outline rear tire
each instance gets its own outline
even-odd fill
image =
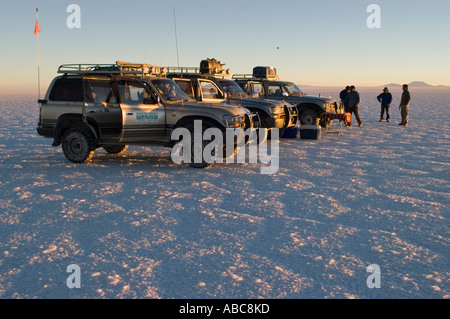
[[[95,151],[95,147],[94,142],[95,138],[92,132],[88,128],[80,127],[78,128],[74,128],[67,130],[62,139],[62,149],[65,156],[69,161],[76,163],[81,163],[88,162],[93,156]]]

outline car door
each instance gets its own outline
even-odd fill
[[[108,78],[84,78],[85,110],[86,117],[93,119],[97,124],[100,131],[101,139],[116,138],[120,135],[122,124],[122,113],[116,97],[113,91],[111,80]]]
[[[120,106],[122,113],[122,132],[120,142],[127,143],[150,141],[148,142],[154,142],[163,141],[166,133],[166,113],[164,105],[159,102],[157,95],[152,88],[142,81],[134,79],[120,79],[116,81],[117,90],[120,98]]]

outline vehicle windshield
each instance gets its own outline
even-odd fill
[[[247,98],[248,96],[236,82],[232,80],[219,80],[219,82],[225,92],[231,97]]]
[[[169,79],[154,79],[156,80],[151,80],[151,82],[162,96],[164,100],[169,101],[190,101],[191,99],[175,82]]]
[[[288,92],[290,96],[302,96],[303,94],[303,93],[299,87],[293,83],[287,83],[286,82],[285,87]]]

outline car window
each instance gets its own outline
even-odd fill
[[[264,92],[262,83],[253,83],[251,84],[252,88],[252,93],[257,93],[261,95],[264,95]]]
[[[208,99],[220,99],[221,97],[219,94],[218,88],[212,82],[200,81],[200,87],[202,92],[203,98]]]
[[[282,96],[282,87],[280,85],[270,84],[268,86],[268,96]]]
[[[142,82],[134,80],[118,80],[117,82],[120,99],[121,103],[132,104],[155,104],[156,102],[148,88]]]
[[[303,93],[299,87],[293,83],[287,83],[286,85],[286,89],[288,92],[290,96],[302,96],[303,94]]]
[[[247,95],[243,90],[235,81],[229,80],[219,80],[219,83],[222,87],[224,91],[225,92],[231,97],[247,97]]]
[[[151,82],[162,96],[165,101],[189,101],[191,100],[189,96],[185,93],[175,81],[168,79],[153,79],[155,80],[151,80]]]
[[[116,100],[113,91],[111,83],[109,79],[107,80],[87,79],[84,81],[85,85],[85,101],[92,103],[100,103],[104,102],[109,103],[116,103]]]
[[[68,101],[83,102],[83,93],[82,78],[62,78],[57,80],[56,80],[49,97],[50,100],[55,101]]]
[[[194,98],[194,92],[191,81],[189,80],[175,79],[175,82],[179,85],[183,92],[187,94],[190,98]]]

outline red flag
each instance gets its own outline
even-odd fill
[[[37,15],[35,27],[34,34],[35,37],[38,33],[40,33],[41,30],[38,23],[38,8],[36,8]]]

